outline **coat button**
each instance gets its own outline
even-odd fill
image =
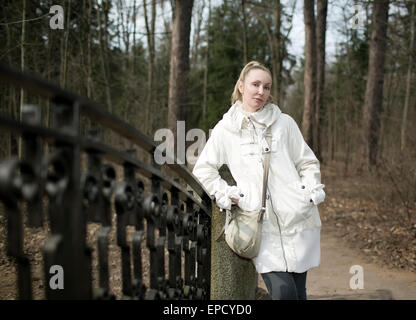
[[[303,184],[301,188],[304,189],[305,189],[305,186]]]
[[[241,192],[240,197],[244,197],[244,193],[243,195]]]
[[[268,152],[269,150],[269,148],[265,148],[265,151]]]

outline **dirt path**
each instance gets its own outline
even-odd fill
[[[348,248],[345,242],[336,235],[337,229],[329,226],[324,226],[321,235],[321,263],[320,267],[309,270],[307,278],[307,292],[309,300],[383,300],[398,299],[411,300],[416,299],[416,274],[408,271],[402,271],[399,269],[389,269],[379,264],[369,262],[369,259],[358,250]],[[360,265],[363,269],[363,276],[364,289],[350,289],[350,279],[355,275],[350,273],[350,268],[355,265]],[[259,286],[264,289],[266,288],[260,276],[259,279]]]

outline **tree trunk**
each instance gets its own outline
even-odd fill
[[[191,65],[194,66],[200,65],[199,64],[198,54],[201,40],[201,30],[203,19],[203,15],[205,8],[205,1],[202,1],[201,5],[195,8],[194,16],[198,17],[197,18],[195,22],[195,28],[191,53]]]
[[[106,35],[103,38],[103,32],[105,33],[107,32],[107,28],[103,30],[102,26],[101,11],[102,9],[104,16],[104,23],[106,27],[107,23],[108,8],[104,7],[105,3],[102,3],[102,6],[97,9],[98,15],[98,19],[99,29],[98,27],[99,35],[100,55],[101,65],[101,69],[103,76],[105,85],[105,89],[106,99],[108,107],[108,111],[112,114],[112,106],[111,95],[108,77],[109,77],[108,73],[107,64],[107,57],[106,53],[108,44]]]
[[[241,0],[242,19],[243,25],[243,31],[242,35],[243,45],[243,54],[244,64],[245,66],[248,62],[248,52],[247,41],[248,43],[247,36],[247,21],[245,5],[245,0]]]
[[[136,0],[134,0],[133,5],[133,13],[132,17],[133,27],[133,39],[132,48],[133,46],[132,55],[133,55],[132,62],[132,68],[131,68],[133,76],[133,78],[136,72],[135,68],[136,64],[136,27],[137,13]]]
[[[263,14],[257,12],[255,5],[251,3],[251,9],[256,18],[262,23],[266,32],[269,44],[270,51],[270,55],[272,67],[272,83],[273,81],[272,91],[271,95],[279,106],[281,100],[280,96],[281,70],[282,63],[281,54],[282,49],[281,36],[281,32],[280,28],[281,24],[281,5],[279,0],[275,0],[273,7],[273,27],[270,27]]]
[[[304,106],[302,124],[302,129],[304,138],[307,144],[315,151],[313,140],[313,120],[312,116],[315,108],[316,94],[316,41],[315,28],[314,5],[314,0],[304,0],[304,12],[305,34],[305,60],[304,83]]]
[[[65,32],[65,36],[61,43],[61,55],[62,59],[61,66],[60,85],[63,89],[64,88],[66,87],[67,73],[67,65],[68,47],[69,33],[70,29],[69,24],[70,26],[69,20],[70,22],[71,8],[71,0],[68,3],[66,10],[67,16],[66,27]]]
[[[211,0],[207,0],[209,1],[208,6],[208,18],[206,32],[206,46],[205,59],[204,63],[205,65],[204,70],[204,74],[203,95],[203,102],[202,115],[202,119],[205,125],[205,123],[207,106],[207,97],[208,77],[208,67],[209,47],[209,37],[211,18]]]
[[[87,97],[90,99],[94,99],[93,94],[92,72],[92,68],[91,49],[91,29],[89,28],[87,40],[87,92]],[[92,13],[92,5],[93,5],[91,0],[89,0],[88,17],[88,25],[91,25]]]
[[[414,43],[415,21],[415,11],[416,1],[414,1],[411,8],[410,23],[410,39],[409,52],[408,65],[406,85],[406,92],[404,108],[402,117],[401,136],[401,151],[403,152],[405,148],[406,142],[406,130],[408,110],[410,101],[410,92],[411,88],[412,72],[414,48]]]
[[[173,24],[171,44],[170,69],[169,88],[168,115],[168,127],[174,132],[175,142],[178,143],[176,140],[176,126],[178,120],[186,120],[187,96],[188,87],[189,65],[189,49],[190,31],[192,14],[193,0],[176,0],[175,3]],[[185,141],[178,141],[184,145]],[[186,159],[180,159],[184,161]]]
[[[316,101],[314,132],[315,150],[317,158],[322,162],[321,145],[321,115],[323,110],[325,78],[325,53],[326,31],[327,4],[327,0],[317,0],[317,22],[316,26],[317,66],[317,78]]]
[[[9,86],[9,91],[8,104],[7,113],[10,117],[14,118],[13,115],[16,108],[16,107],[15,103],[13,103],[15,95],[15,89],[13,86]],[[12,66],[12,61],[10,47],[10,37],[11,39],[10,33],[9,24],[5,23],[6,35],[6,40],[7,60],[10,66],[11,64]],[[10,157],[12,154],[12,138],[13,136],[11,132],[7,132],[6,135],[6,155]],[[5,22],[7,19],[7,7],[3,5],[3,18]]]
[[[282,64],[281,53],[281,45],[282,47],[281,38],[281,5],[280,0],[275,0],[274,3],[273,14],[274,18],[273,22],[274,22],[273,34],[274,56],[274,60],[272,61],[273,67],[274,78],[273,89],[273,95],[277,103],[280,107],[280,103],[282,100],[280,96],[281,86],[281,68]]]
[[[373,3],[372,29],[370,45],[368,74],[363,113],[362,138],[362,167],[365,171],[377,163],[378,140],[380,132],[380,115],[382,110],[384,71],[386,40],[389,1],[378,1]]]
[[[21,70],[24,71],[25,63],[25,52],[24,48],[25,38],[25,22],[26,4],[26,0],[23,0],[22,18],[21,39]],[[20,121],[22,121],[22,110],[24,102],[24,91],[23,87],[20,91],[20,112],[19,110],[20,116]],[[20,158],[22,154],[22,139],[19,135],[18,144],[18,157]]]
[[[147,104],[145,114],[145,130],[146,134],[149,134],[152,127],[150,117],[150,109],[152,105],[153,101],[153,94],[154,72],[155,44],[155,27],[156,5],[156,1],[152,0],[151,13],[152,11],[150,25],[147,13],[147,7],[146,0],[143,0],[145,23],[147,33],[148,55],[148,76],[147,99]]]

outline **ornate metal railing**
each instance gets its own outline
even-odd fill
[[[44,293],[45,299],[109,299],[116,298],[110,274],[110,266],[116,265],[116,270],[121,273],[119,298],[138,299],[209,299],[210,281],[211,198],[187,168],[174,160],[167,162],[171,164],[158,165],[154,160],[149,163],[139,160],[136,152],[146,152],[152,159],[156,144],[138,130],[109,113],[101,106],[84,98],[55,86],[35,76],[21,72],[3,64],[0,68],[0,81],[14,85],[49,100],[54,124],[48,127],[41,125],[41,108],[32,105],[23,107],[21,121],[14,120],[8,115],[0,115],[0,128],[4,131],[21,137],[21,157],[3,158],[0,163],[0,198],[5,216],[7,235],[5,250],[15,267],[17,282],[17,299],[33,299],[33,272],[30,259],[25,251],[24,239],[34,228],[47,228],[48,232],[45,243],[36,243],[42,250]],[[85,135],[80,135],[80,119],[82,115],[103,127],[101,131],[111,131],[140,148],[122,151],[101,142],[99,130],[92,131]],[[96,251],[86,242],[88,224],[98,224],[98,232],[92,241],[96,246]],[[118,251],[118,256],[110,259],[109,252],[113,245]],[[149,268],[147,282],[144,278],[144,267]],[[47,153],[42,149],[46,143],[49,149]],[[165,171],[173,173],[168,176]]]

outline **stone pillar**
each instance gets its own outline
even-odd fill
[[[213,202],[212,209],[211,256],[211,291],[210,296],[211,300],[254,300],[258,278],[255,268],[251,260],[241,258],[232,251],[224,240],[217,242],[215,240],[220,233],[225,223],[225,211],[221,212],[217,205]]]

